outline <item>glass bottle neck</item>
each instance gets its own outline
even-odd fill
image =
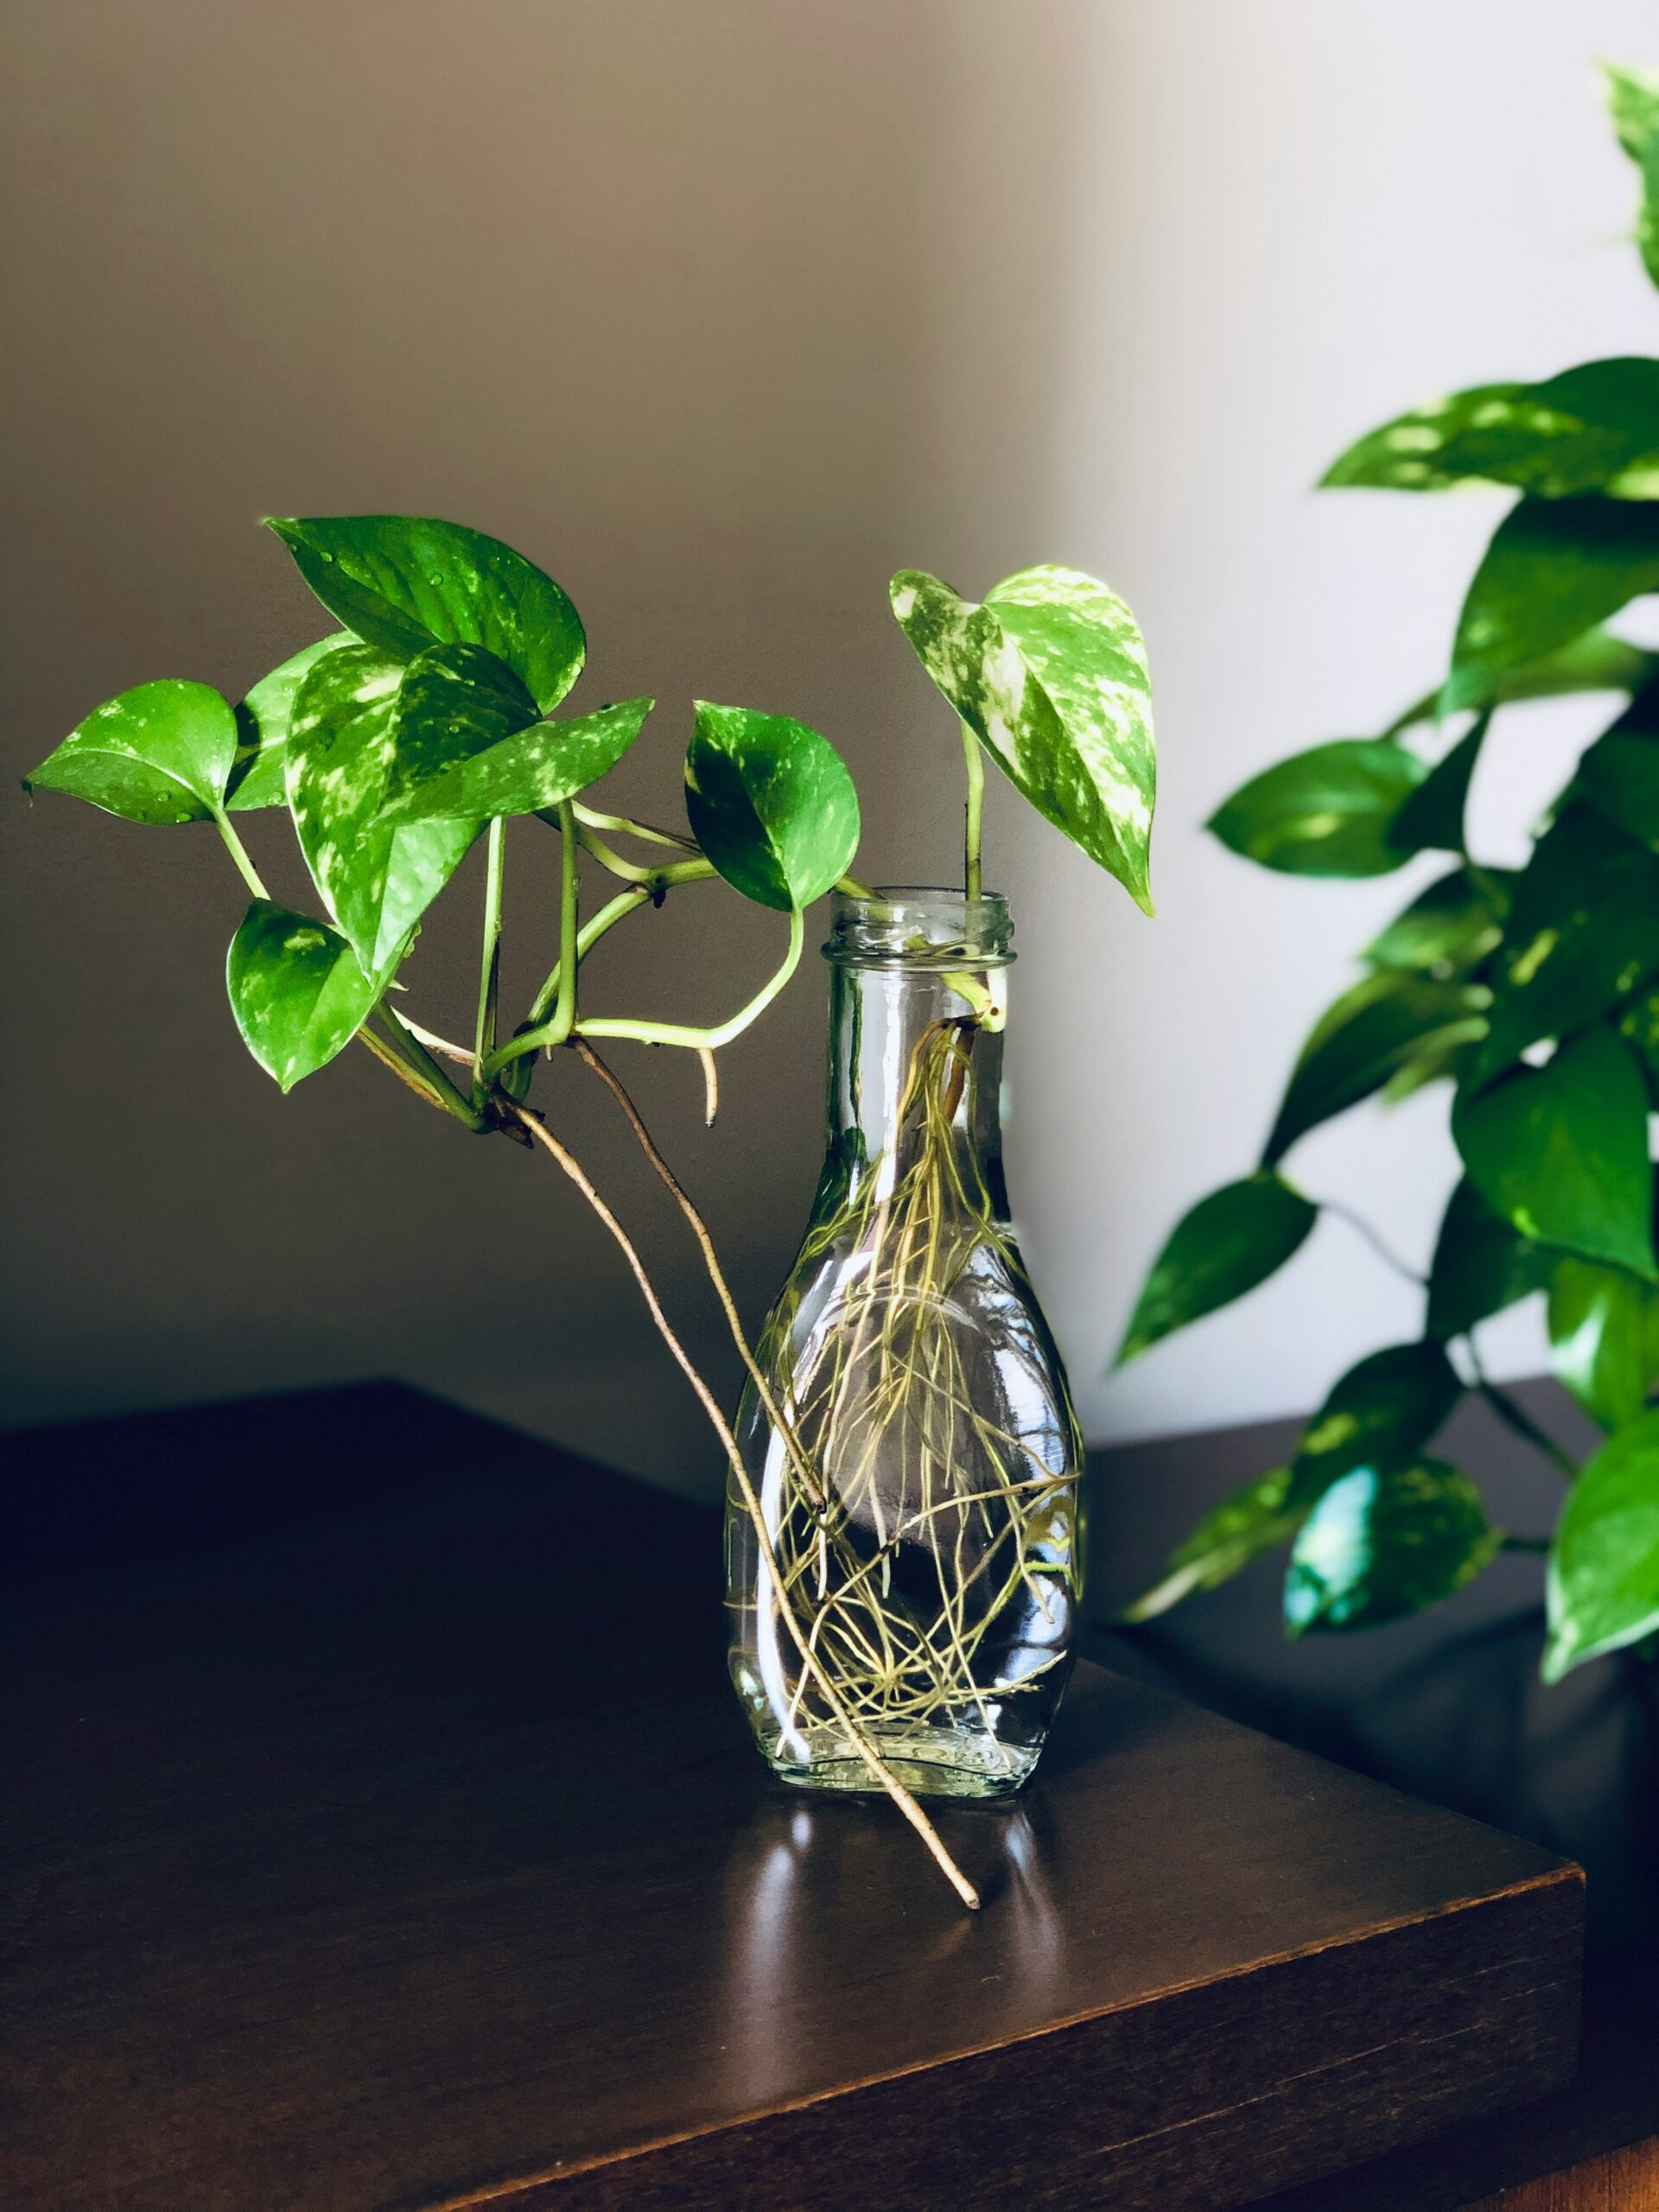
[[[1006,1222],[1007,1209],[1001,1166],[1001,1091],[1010,929],[1001,899],[967,902],[957,894],[891,893],[873,900],[839,899],[828,956],[831,968],[827,1180],[849,1198],[876,1177],[875,1197],[886,1196],[931,1145],[937,1157],[949,1158],[963,1204]]]

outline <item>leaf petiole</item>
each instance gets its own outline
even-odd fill
[[[380,1020],[385,1041],[406,1067],[413,1071],[438,1104],[474,1133],[483,1133],[492,1126],[488,1119],[460,1091],[435,1060],[383,1000],[368,1019]]]
[[[969,900],[977,900],[982,893],[982,838],[984,780],[984,762],[978,737],[965,720],[961,724],[966,774],[966,791],[964,812],[964,895]]]
[[[497,817],[489,823],[487,866],[479,1001],[475,1022],[474,1103],[481,1107],[486,1092],[482,1067],[495,1045],[499,968],[505,848],[505,819]]]
[[[237,832],[222,808],[214,808],[213,817],[223,840],[245,884],[253,896],[261,900],[269,900],[270,894],[254,867]]]
[[[706,1028],[658,1022],[604,1018],[588,1020],[578,1025],[580,1034],[630,1039],[637,1041],[696,1050],[716,1050],[734,1039],[765,1010],[791,977],[801,958],[804,938],[803,911],[798,906],[791,911],[789,946],[783,962],[753,999],[725,1022]]]

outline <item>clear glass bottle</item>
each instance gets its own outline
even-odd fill
[[[765,1393],[751,1383],[739,1413],[737,1435],[767,1542],[734,1478],[728,1483],[727,1544],[731,1674],[763,1753],[779,1775],[805,1787],[863,1789],[872,1783],[855,1737],[861,1730],[912,1791],[961,1797],[998,1796],[1017,1789],[1033,1771],[1069,1675],[1082,1565],[1077,1503],[1081,1444],[1060,1359],[1029,1286],[1011,1232],[1001,1156],[1001,1070],[1012,928],[1002,898],[897,888],[836,901],[830,944],[831,1038],[827,1157],[801,1251],[758,1347]]]

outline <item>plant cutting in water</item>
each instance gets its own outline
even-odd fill
[[[1538,383],[1484,385],[1416,409],[1363,437],[1331,467],[1325,484],[1420,493],[1478,485],[1516,491],[1465,596],[1446,680],[1374,738],[1329,741],[1268,768],[1226,800],[1209,826],[1229,848],[1262,866],[1306,877],[1374,877],[1432,852],[1450,861],[1360,956],[1365,972],[1319,1020],[1301,1049],[1255,1173],[1205,1198],[1175,1228],[1147,1278],[1118,1357],[1124,1360],[1264,1281],[1302,1245],[1319,1209],[1285,1178],[1281,1162],[1305,1134],[1370,1096],[1395,1100],[1436,1082],[1452,1085],[1451,1128],[1462,1162],[1426,1279],[1421,1337],[1373,1353],[1338,1380],[1292,1459],[1217,1506],[1128,1614],[1142,1621],[1287,1543],[1284,1616],[1291,1635],[1382,1624],[1446,1599],[1508,1548],[1548,1553],[1546,1680],[1609,1651],[1651,1649],[1659,1622],[1659,1316],[1649,1117],[1659,1109],[1659,658],[1598,626],[1659,584],[1659,359],[1626,357],[1586,363]],[[1476,857],[1465,829],[1470,781],[1515,702],[1573,692],[1623,694],[1615,720],[1581,756],[1517,871]],[[1569,1486],[1552,1537],[1495,1529],[1474,1483],[1429,1448],[1467,1389],[1555,1464]],[[1486,1375],[1475,1336],[1489,1316],[1542,1293],[1554,1373],[1606,1433],[1582,1467]],[[1608,71],[1615,130],[1643,179],[1637,239],[1649,276],[1659,285],[1659,73]]]
[[[602,810],[584,798],[637,741],[654,703],[644,697],[559,718],[587,650],[576,609],[551,578],[499,541],[447,523],[391,516],[272,522],[338,630],[296,653],[233,705],[204,683],[147,683],[99,708],[25,780],[144,824],[213,823],[252,897],[227,953],[228,995],[248,1049],[286,1092],[356,1042],[421,1101],[466,1128],[546,1150],[607,1226],[721,1442],[736,1518],[791,1673],[782,1733],[830,1731],[863,1786],[879,1783],[922,1836],[967,1904],[978,1902],[916,1799],[937,1777],[911,1741],[1020,1688],[982,1666],[1012,1598],[1058,1624],[1055,1590],[1074,1581],[1070,1479],[1075,1456],[1037,1451],[981,1388],[957,1323],[975,1278],[1019,1287],[995,1166],[962,1138],[993,1107],[1006,947],[981,931],[980,828],[983,754],[1145,906],[1154,772],[1144,653],[1128,608],[1090,578],[1052,567],[1022,572],[975,606],[918,573],[894,579],[893,612],[962,724],[968,778],[964,894],[950,942],[925,945],[935,1007],[906,1046],[891,1143],[848,1152],[802,1258],[856,1245],[861,1277],[807,1367],[784,1354],[800,1315],[801,1263],[756,1352],[749,1346],[706,1226],[599,1047],[613,1039],[681,1048],[702,1059],[713,1120],[716,1053],[760,1017],[800,961],[806,908],[835,888],[902,959],[911,947],[904,897],[877,894],[849,875],[861,829],[853,779],[828,741],[790,717],[698,702],[685,759],[685,830]],[[787,1481],[764,1501],[743,1446],[670,1324],[632,1238],[529,1094],[537,1063],[564,1049],[607,1087],[691,1229],[749,1379],[741,1426],[772,1443]],[[714,1026],[594,1010],[582,973],[593,948],[632,916],[716,879],[785,919],[780,965],[747,1005]],[[486,848],[476,1014],[470,1045],[423,1026],[401,1001],[425,913],[479,841]],[[543,984],[510,1030],[499,1006],[507,824],[534,819],[560,837],[558,931]],[[327,919],[270,899],[233,817],[285,807]],[[612,887],[584,912],[583,861]],[[1063,1681],[1070,1641],[1055,1635],[1045,1672]],[[897,1493],[879,1476],[896,1446],[905,1471]],[[931,1595],[916,1586],[914,1555],[931,1561]],[[1050,1427],[1071,1414],[1058,1379]],[[964,1465],[991,1476],[963,1488]]]

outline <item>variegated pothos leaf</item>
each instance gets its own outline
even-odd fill
[[[410,931],[452,874],[482,827],[477,821],[431,821],[390,826],[379,819],[396,762],[396,709],[404,667],[371,645],[355,644],[322,656],[308,675],[295,702],[288,741],[287,789],[299,840],[315,881],[377,992],[400,957]]]
[[[936,685],[1010,779],[1040,813],[1122,882],[1146,912],[1153,912],[1148,880],[1149,840],[1155,792],[1155,764],[1146,652],[1129,608],[1102,583],[1073,569],[1045,565],[1020,572],[995,586],[981,606],[964,601],[951,588],[922,571],[901,571],[892,582],[894,614]]]

